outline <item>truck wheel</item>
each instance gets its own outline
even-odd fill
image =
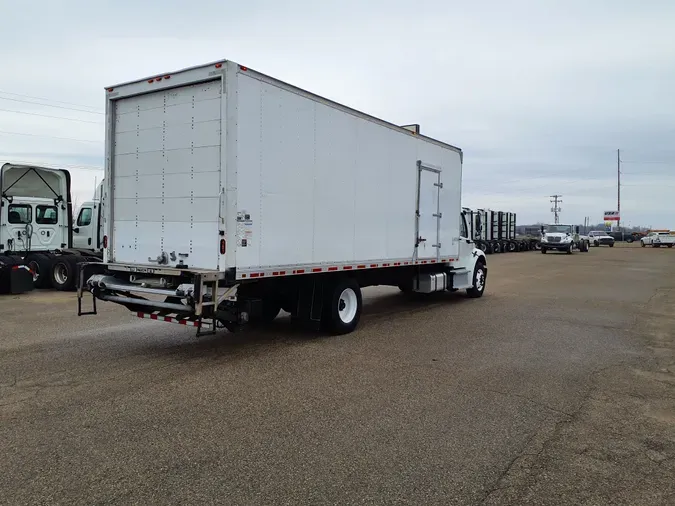
[[[473,298],[478,298],[482,296],[484,292],[486,283],[487,271],[482,261],[478,261],[474,270],[473,279],[473,286],[466,290],[468,297]]]
[[[79,257],[72,255],[66,255],[64,256],[57,257],[53,264],[51,272],[51,279],[53,287],[60,291],[66,291],[74,289],[76,285],[78,268],[77,265],[82,262]]]
[[[281,306],[276,300],[272,299],[262,299],[262,309],[261,313],[258,317],[253,320],[256,322],[266,324],[271,323],[279,314],[281,310]]]
[[[646,247],[645,242],[641,241],[641,247],[645,247],[645,245]]]
[[[328,292],[324,304],[324,315],[323,322],[327,330],[333,334],[339,335],[351,332],[355,329],[359,322],[362,308],[362,297],[361,290],[355,279],[347,278],[336,282]]]
[[[545,247],[541,247],[541,252],[542,254],[546,254],[547,250]]]
[[[34,281],[34,288],[49,288],[51,285],[51,279],[52,257],[39,253],[32,253],[25,258],[24,263],[30,268],[33,273]]]

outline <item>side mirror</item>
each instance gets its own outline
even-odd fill
[[[544,226],[541,226],[541,233],[544,234]]]
[[[75,233],[79,233],[80,231],[81,230],[77,227],[75,227],[74,229],[73,227],[73,232]]]
[[[577,226],[575,228],[575,233],[578,234],[579,234],[580,230],[580,228],[581,227]]]

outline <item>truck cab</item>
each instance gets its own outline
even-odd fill
[[[588,252],[590,245],[587,237],[580,235],[579,226],[555,224],[545,227],[541,227],[542,236],[541,243],[541,252],[544,254],[550,250],[566,252],[568,254],[572,254],[575,249],[582,252]]]
[[[102,188],[103,182],[101,182],[96,190],[93,200],[85,201],[80,207],[73,222],[72,230],[73,232],[73,248],[98,251],[102,249],[104,232],[103,229],[103,209]]]
[[[0,170],[0,254],[9,254],[26,255],[37,252],[46,252],[67,248],[71,245],[70,222],[73,216],[70,200],[70,176],[67,171],[33,166],[19,165],[7,163]]]

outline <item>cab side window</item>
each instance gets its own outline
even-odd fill
[[[77,222],[77,226],[86,226],[90,224],[91,223],[92,215],[92,209],[88,207],[86,208],[82,208],[78,216]]]
[[[460,216],[460,236],[464,238],[469,238],[468,235],[466,220],[466,216],[462,213]]]

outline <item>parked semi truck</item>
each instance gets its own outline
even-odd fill
[[[6,266],[28,268],[32,277],[32,286],[41,288],[52,287],[62,290],[73,289],[75,285],[76,264],[83,261],[94,262],[102,258],[102,252],[98,245],[91,242],[85,245],[74,244],[71,187],[71,176],[68,170],[19,164],[5,163],[0,169],[0,260]],[[5,291],[16,291],[16,287],[5,287]]]
[[[539,241],[535,239],[517,237],[516,232],[516,213],[483,209],[475,209],[463,208],[468,220],[470,238],[475,241],[478,248],[489,254],[496,253],[534,250]]]
[[[141,317],[197,327],[197,335],[215,332],[219,326],[234,330],[248,322],[270,321],[285,309],[295,321],[336,333],[350,332],[357,326],[362,310],[361,288],[373,285],[393,285],[405,292],[429,293],[465,289],[470,298],[483,295],[488,270],[485,256],[470,239],[461,206],[462,149],[420,134],[418,126],[401,127],[329,100],[228,60],[107,87],[104,235],[104,263],[81,264],[78,314],[95,314],[97,299],[123,305]],[[83,295],[92,293],[92,309],[83,308]]]

